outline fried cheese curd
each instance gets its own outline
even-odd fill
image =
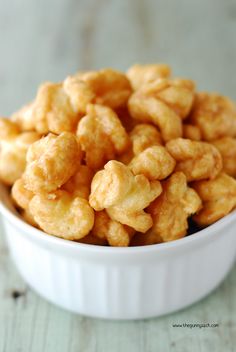
[[[91,183],[94,173],[90,168],[85,165],[80,165],[77,172],[62,186],[62,189],[72,194],[80,197],[86,199],[88,199],[90,193],[90,189]]]
[[[72,195],[64,190],[58,190],[49,194],[35,194],[29,204],[29,210],[37,224],[39,225],[42,230],[49,234],[71,240],[78,240],[88,235],[94,224],[94,212],[86,199]]]
[[[236,137],[236,109],[235,105],[229,98],[213,93],[208,93],[202,92],[196,94],[194,105],[191,113],[190,120],[192,124],[197,126],[200,130],[202,135],[203,140],[210,141],[224,137]]]
[[[34,193],[38,193],[51,192],[56,190],[64,184],[75,174],[79,167],[82,155],[79,145],[76,138],[72,133],[64,132],[58,136],[56,135],[50,134],[31,145],[27,153],[27,165],[23,176],[26,188]]]
[[[233,177],[236,177],[236,138],[228,137],[222,137],[222,138],[215,140],[211,142],[219,151],[222,157],[223,163],[223,171],[229,175]]]
[[[16,124],[11,121],[0,117],[0,180],[7,185],[11,186],[17,179],[21,177],[24,171],[26,164],[26,155],[27,151],[31,144],[38,140],[41,136],[35,132],[28,132],[20,133]]]
[[[175,138],[182,137],[183,132],[182,123],[182,119],[187,117],[193,104],[195,87],[192,81],[181,79],[174,79],[172,80],[163,78],[144,85],[132,94],[128,103],[130,113],[133,118],[143,122],[148,122],[156,125],[159,129],[165,142]]]
[[[87,106],[87,115],[82,118],[78,125],[77,134],[78,139],[83,151],[85,152],[85,156],[86,164],[92,169],[96,170],[102,168],[107,161],[115,158],[116,154],[119,155],[127,149],[129,145],[129,137],[115,112],[111,108],[96,104]]]
[[[223,217],[232,211],[236,206],[236,180],[230,176],[224,173],[220,173],[214,180],[208,180],[193,182],[192,186],[196,191],[199,195],[202,200],[203,204],[202,209],[198,213],[194,215],[193,219],[198,225],[202,227],[207,226],[215,222]]]
[[[11,195],[16,205],[21,208],[25,210],[28,209],[29,204],[34,195],[34,193],[28,190],[25,186],[25,184],[23,178],[20,178],[16,180],[12,187],[11,191]]]
[[[34,195],[33,193],[25,188],[25,186],[23,178],[18,178],[15,182],[12,187],[11,192],[11,196],[13,200],[14,203],[19,210],[20,214],[26,222],[33,226],[38,227],[38,226],[34,218],[29,209],[29,204]]]
[[[200,227],[208,226],[226,215],[236,207],[236,121],[236,109],[234,103],[228,98],[215,93],[197,92],[193,81],[172,76],[170,67],[165,64],[134,64],[125,73],[109,68],[90,71],[82,71],[67,77],[59,83],[45,82],[39,88],[35,98],[8,118],[0,118],[0,179],[9,189],[13,203],[23,220],[51,235],[86,244],[122,247],[155,244],[175,240],[190,234],[188,224],[196,223]]]
[[[159,78],[169,78],[169,77],[171,73],[171,69],[168,65],[164,64],[146,64],[142,65],[138,64],[135,64],[129,68],[127,72],[127,76],[129,79],[131,83],[133,89],[136,90],[146,83],[149,83],[154,81]]]
[[[93,209],[97,211],[106,210],[111,219],[119,222],[124,225],[130,226],[137,231],[146,232],[152,225],[152,217],[143,210],[161,193],[162,189],[160,182],[156,180],[154,181],[150,181],[143,175],[139,175],[135,176],[127,166],[117,161],[112,160],[105,165],[103,170],[98,171],[93,178],[91,186],[91,193],[89,198],[89,202]]]
[[[129,164],[133,158],[133,157],[138,155],[142,152],[147,148],[152,146],[161,145],[163,144],[162,138],[160,132],[153,125],[147,124],[137,124],[131,131],[129,135],[131,144],[127,151],[117,158],[117,159],[125,164]]]
[[[129,166],[134,174],[135,175],[143,174],[145,176],[150,180],[160,180],[164,179],[170,175],[173,171],[175,167],[176,163],[174,159],[168,152],[164,146],[153,146],[146,149],[142,152],[133,158],[130,163]]]
[[[35,121],[33,115],[33,111],[34,105],[33,103],[29,103],[21,108],[20,110],[14,113],[11,117],[11,121],[15,122],[19,127],[22,131],[34,131],[35,129]]]
[[[91,235],[102,240],[106,242],[111,246],[125,247],[129,246],[130,241],[132,237],[135,232],[135,230],[130,227],[123,225],[119,222],[111,219],[106,212],[105,210],[101,211],[95,212],[95,219],[94,226],[91,232]]]
[[[113,109],[125,106],[130,95],[131,95],[132,91],[131,85],[129,80],[126,75],[121,72],[114,70],[110,68],[95,71],[79,72],[76,76],[88,86],[95,96],[94,103],[97,104],[105,105]]]
[[[153,223],[152,228],[148,231],[145,237],[143,236],[145,244],[152,244],[171,241],[184,237],[187,233],[188,225],[187,218],[201,209],[201,200],[196,191],[189,187],[188,188],[186,176],[181,172],[175,172],[167,180],[162,183],[163,191],[161,195],[148,207],[147,212],[152,215]]]
[[[187,178],[188,183],[190,181],[206,179],[213,179],[219,174],[222,169],[222,158],[220,153],[217,148],[210,144],[205,142],[193,141],[187,139],[180,138],[169,141],[166,145],[168,151],[176,161],[177,163],[175,170],[183,172]]]
[[[147,124],[138,124],[138,125],[134,127],[130,134],[130,137],[132,144],[133,155],[137,155],[145,150],[146,148],[157,145],[162,145],[163,143],[162,138],[160,133],[154,126]]]
[[[32,115],[35,125],[35,129],[40,133],[45,134],[49,132],[59,134],[66,131],[69,132],[74,132],[77,126],[79,119],[83,116],[86,106],[94,97],[83,82],[78,81],[75,89],[75,82],[71,83],[71,79],[67,79],[64,83],[52,83],[48,82],[43,84],[39,89],[34,103]],[[77,94],[75,97],[75,90],[76,89]]]

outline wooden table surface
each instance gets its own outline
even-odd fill
[[[8,1],[0,0],[0,114],[6,116],[23,104],[33,98],[39,83],[45,80],[59,80],[78,69],[95,68],[110,66],[119,69],[125,69],[134,62],[166,62],[172,65],[175,75],[190,77],[197,81],[199,89],[203,89],[222,92],[236,99],[236,80],[234,74],[236,66],[236,0],[181,0],[177,1],[163,0],[119,0],[115,1],[101,0],[54,0],[48,1],[16,0]],[[59,351],[78,352],[112,352],[125,351],[133,352],[172,351],[177,352],[236,351],[236,266],[224,282],[207,298],[187,309],[164,317],[144,321],[116,322],[97,320],[74,315],[54,307],[39,297],[27,287],[18,274],[8,255],[2,228],[0,228],[0,352],[11,352]],[[173,323],[219,323],[219,328],[173,328]]]

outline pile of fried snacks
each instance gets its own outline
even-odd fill
[[[34,101],[23,107],[8,119],[0,117],[0,181],[11,187],[11,195],[15,205],[24,220],[48,234],[69,240],[96,245],[129,246],[155,244],[180,239],[188,234],[190,221],[200,228],[208,226],[231,212],[236,206],[236,107],[229,98],[213,93],[198,92],[192,80],[172,77],[170,66],[163,64],[153,64],[143,65],[135,64],[124,73],[109,68],[96,71],[79,72],[59,83],[46,82],[40,86]]]

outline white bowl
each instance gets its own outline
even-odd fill
[[[157,316],[178,310],[191,304],[202,298],[215,288],[224,278],[233,264],[236,256],[236,238],[235,233],[236,215],[235,211],[211,226],[195,234],[176,241],[162,244],[141,247],[119,248],[105,247],[76,243],[48,235],[43,232],[32,227],[20,219],[11,203],[8,190],[0,184],[0,208],[3,218],[8,245],[14,261],[25,281],[37,292],[52,303],[76,313],[94,317],[113,319],[137,319]]]

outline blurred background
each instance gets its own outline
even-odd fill
[[[109,67],[125,70],[134,62],[165,62],[171,65],[175,75],[192,78],[196,80],[199,90],[219,91],[236,99],[236,80],[233,75],[236,63],[236,0],[181,0],[177,1],[163,0],[44,0],[37,1],[29,0],[0,0],[0,46],[1,50],[0,63],[0,115],[6,116],[33,98],[40,83],[46,80],[58,81],[80,69]]]

